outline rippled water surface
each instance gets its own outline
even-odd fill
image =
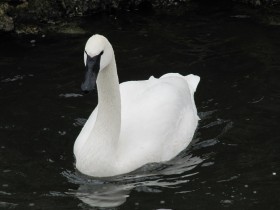
[[[280,178],[280,148],[279,127],[280,87],[279,83],[280,57],[280,28],[257,23],[242,14],[229,15],[176,17],[172,16],[152,16],[146,17],[132,16],[116,18],[90,18],[80,23],[88,31],[84,35],[52,35],[17,38],[2,37],[0,43],[0,209],[97,209],[101,207],[119,209],[280,209]],[[108,37],[115,49],[120,81],[147,79],[151,75],[157,77],[168,72],[178,72],[185,75],[191,73],[199,75],[201,79],[195,98],[201,120],[191,145],[173,160],[162,164],[150,164],[130,174],[104,179],[90,178],[80,174],[74,169],[73,144],[85,121],[97,103],[97,94],[82,95],[79,88],[83,78],[83,47],[88,37],[94,33],[99,33]]]

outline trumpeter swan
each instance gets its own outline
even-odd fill
[[[115,59],[113,48],[109,42],[104,36],[98,35],[94,35],[88,39],[85,47],[84,58],[86,69],[86,73],[85,80],[82,85],[82,90],[87,91],[94,89],[96,82],[98,94],[98,105],[93,111],[76,140],[74,146],[74,152],[76,159],[76,168],[81,172],[89,176],[102,177],[112,176],[130,172],[142,166],[147,163],[167,161],[171,159],[184,149],[185,149],[192,139],[199,120],[194,100],[194,93],[201,77],[193,75],[183,76],[179,74],[173,73],[166,74],[159,78],[150,77],[148,80],[138,81],[130,81],[119,84]]]

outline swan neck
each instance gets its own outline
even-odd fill
[[[114,56],[110,64],[100,71],[97,78],[98,100],[98,111],[95,129],[98,133],[101,133],[102,137],[109,141],[112,141],[111,144],[116,144],[118,140],[120,132],[121,120],[121,102],[120,97],[119,82],[117,73],[116,64]]]
[[[115,58],[113,58],[109,65],[100,71],[97,78],[98,100],[98,104],[96,120],[88,134],[86,129],[80,134],[79,142],[75,146],[74,150],[76,157],[76,166],[78,170],[85,174],[93,176],[105,176],[114,175],[117,170],[117,163],[118,143],[120,134],[121,120],[121,105],[119,84],[115,60]]]

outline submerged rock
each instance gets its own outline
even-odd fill
[[[276,5],[280,3],[280,0],[234,0],[232,1],[237,2],[249,4],[253,6],[264,7],[268,6],[272,6]]]
[[[0,31],[4,31],[6,32],[13,31],[14,27],[14,23],[12,18],[5,15],[1,16],[0,17]]]
[[[7,15],[7,13],[9,9],[9,5],[6,3],[0,3],[0,31],[4,31],[6,32],[13,31],[14,29],[14,22],[12,18]]]
[[[129,11],[134,10],[141,11],[145,13],[153,11],[167,11],[168,13],[180,15],[189,14],[188,11],[199,10],[201,5],[203,5],[205,9],[212,5],[226,5],[225,1],[221,0],[210,1],[208,0],[6,0],[6,3],[0,3],[0,31],[8,32],[13,31],[19,34],[35,34],[49,29],[60,32],[67,33],[83,33],[81,28],[77,27],[65,27],[59,31],[60,26],[66,26],[72,17],[92,15],[92,14],[106,11],[110,14],[116,14],[115,11]],[[226,8],[242,4],[247,6],[256,10],[255,14],[271,24],[279,25],[280,20],[279,15],[280,4],[280,0],[229,0]],[[261,12],[261,15],[256,14]]]
[[[33,34],[39,34],[37,33],[41,32],[42,29],[35,25],[29,24],[20,24],[15,28],[15,32],[20,35]]]

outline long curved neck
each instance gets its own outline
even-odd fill
[[[115,57],[113,56],[111,63],[107,67],[100,71],[97,79],[98,99],[98,110],[96,122],[93,131],[96,137],[93,141],[100,141],[99,144],[105,144],[107,148],[111,146],[115,147],[118,141],[120,133],[121,121],[121,101],[120,96],[119,83],[116,66]]]
[[[115,60],[114,56],[112,60],[108,66],[100,71],[97,78],[98,100],[98,107],[96,120],[89,134],[87,136],[87,129],[79,135],[78,140],[74,150],[76,157],[76,167],[84,174],[96,176],[103,176],[114,175],[117,164],[117,151],[121,125],[121,104],[119,84]]]

